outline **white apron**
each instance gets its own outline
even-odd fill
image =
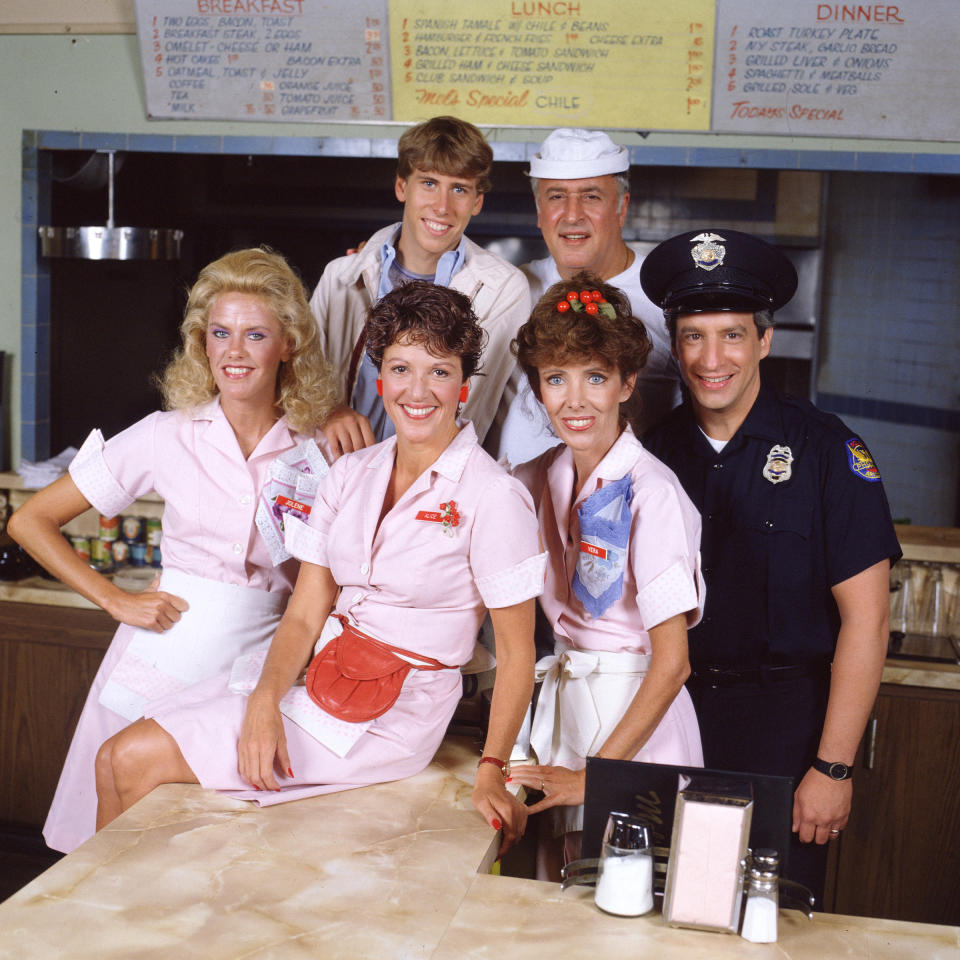
[[[229,670],[237,657],[252,650],[272,637],[287,603],[288,595],[198,577],[173,569],[163,569],[159,589],[187,600],[189,608],[169,630],[159,634],[138,628],[98,697],[102,705],[131,721],[141,717],[148,702]]]
[[[650,655],[619,652],[576,650],[556,640],[554,655],[541,658],[536,665],[536,679],[543,682],[530,734],[530,743],[540,765],[561,766],[574,770],[584,769],[586,757],[599,750],[625,714],[649,669]],[[583,806],[555,807],[548,811],[555,836],[582,829]]]

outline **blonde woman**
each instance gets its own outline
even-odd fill
[[[49,846],[67,853],[94,833],[96,812],[94,761],[100,744],[137,718],[149,700],[217,673],[244,651],[271,635],[282,614],[298,570],[297,560],[276,561],[254,526],[259,494],[277,457],[298,449],[309,450],[317,466],[325,470],[325,454],[307,443],[314,439],[326,450],[320,429],[333,405],[334,393],[301,282],[282,257],[264,248],[233,252],[204,267],[190,292],[181,329],[182,345],[160,379],[166,411],[153,413],[106,442],[97,429],[91,433],[65,475],[30,499],[10,518],[10,534],[56,577],[112,615],[120,624],[93,684],[73,739],[43,833]],[[153,489],[165,500],[161,551],[164,571],[158,587],[139,593],[126,592],[87,565],[60,534],[61,526],[91,507],[112,517]]]

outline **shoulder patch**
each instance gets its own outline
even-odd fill
[[[849,467],[852,472],[863,479],[870,482],[879,482],[881,478],[879,471],[864,443],[857,436],[846,441],[846,449]]]

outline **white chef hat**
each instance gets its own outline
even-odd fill
[[[578,179],[624,172],[630,168],[629,153],[626,147],[616,144],[605,132],[576,128],[560,128],[555,130],[545,139],[537,153],[530,160],[529,177],[551,179]]]

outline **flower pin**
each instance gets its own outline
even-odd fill
[[[460,520],[460,516],[457,510],[455,501],[452,500],[441,504],[441,522],[443,530],[446,535],[451,537],[455,536],[456,532],[455,528],[459,526]]]

